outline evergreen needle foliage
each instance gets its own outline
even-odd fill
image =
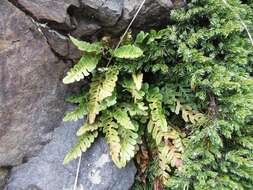
[[[233,189],[240,190],[248,190],[253,189],[253,86],[252,72],[253,54],[253,48],[238,16],[252,29],[253,11],[253,4],[251,0],[246,1],[234,0],[227,1],[233,10],[226,6],[222,0],[190,0],[186,7],[171,12],[172,23],[166,28],[159,31],[141,32],[136,36],[135,40],[129,35],[122,46],[115,50],[104,42],[91,44],[87,42],[83,42],[71,37],[72,42],[85,54],[80,60],[67,74],[63,81],[66,84],[81,80],[89,75],[91,79],[88,88],[80,95],[67,100],[78,105],[76,110],[66,115],[65,121],[74,121],[87,116],[88,121],[77,132],[79,140],[77,144],[68,154],[65,159],[65,163],[79,156],[89,148],[99,132],[103,133],[109,146],[111,157],[115,164],[120,168],[124,167],[136,154],[144,138],[152,155],[150,166],[147,170],[147,177],[152,176],[149,181],[158,180],[168,189],[210,190],[208,189],[227,190]],[[136,189],[146,189],[144,185]]]

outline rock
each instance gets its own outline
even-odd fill
[[[100,21],[101,25],[106,26],[112,26],[116,24],[122,13],[123,5],[123,1],[125,0],[95,0],[97,1],[91,0],[82,0],[82,3],[85,9],[89,12],[88,15]]]
[[[71,31],[71,35],[76,37],[79,38],[83,36],[90,36],[96,34],[96,32],[98,32],[101,28],[101,27],[96,21],[92,21],[85,18],[81,18],[83,19],[80,19],[77,25],[77,27],[72,33]]]
[[[62,30],[66,30],[71,29],[74,27],[71,22],[70,16],[68,13],[68,9],[72,6],[79,7],[79,0],[10,0],[23,10],[38,20],[44,22],[54,22],[54,27]]]
[[[44,34],[47,39],[47,41],[55,53],[63,57],[68,57],[69,55],[69,38],[68,38],[65,36],[56,31],[51,29],[48,27],[43,27],[42,30]]]
[[[152,28],[157,28],[157,27],[166,25],[169,22],[170,18],[170,10],[176,7],[182,6],[185,4],[185,0],[147,0],[141,10],[131,28],[131,29],[144,30],[148,30]],[[123,9],[123,13],[116,25],[112,28],[106,28],[107,31],[113,34],[115,34],[122,33],[128,25],[137,11],[143,0],[124,0]]]
[[[30,18],[6,0],[1,0],[0,3],[0,75],[1,82],[0,91],[0,166],[14,166],[20,164],[26,159],[36,154],[51,138],[51,132],[60,122],[65,109],[64,96],[66,94],[65,87],[62,83],[63,74],[66,67],[52,52],[45,38]]]
[[[26,190],[32,187],[35,187],[40,190],[72,190],[75,178],[77,164],[77,160],[72,162],[68,165],[64,166],[62,163],[65,155],[76,142],[76,138],[75,134],[78,127],[82,126],[82,121],[70,123],[63,123],[60,127],[55,129],[53,139],[50,143],[46,145],[42,152],[38,156],[31,159],[26,163],[13,169],[11,173],[10,178],[5,190]],[[103,190],[107,189],[114,190],[129,190],[133,183],[136,170],[133,162],[129,163],[125,168],[119,169],[114,165],[109,156],[108,151],[108,147],[103,138],[99,137],[88,151],[82,155],[82,159],[78,184],[80,190],[81,190],[81,187],[86,190]]]
[[[1,168],[0,169],[0,189],[3,189],[6,183],[9,171],[7,170],[9,169]]]

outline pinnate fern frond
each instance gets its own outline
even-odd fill
[[[99,98],[98,99],[100,102],[106,98],[112,96],[112,94],[115,88],[117,80],[118,80],[119,68],[120,67],[114,66],[110,66],[106,72],[105,73],[104,80],[102,84],[99,94]]]
[[[118,131],[118,124],[111,119],[108,119],[104,124],[103,132],[105,135],[105,139],[108,145],[109,145],[109,149],[111,157],[114,163],[119,167],[121,166],[119,159],[120,159],[120,153],[121,149],[120,138]]]
[[[91,145],[97,137],[98,136],[98,132],[96,131],[92,132],[86,133],[84,135],[80,136],[78,142],[69,152],[65,157],[63,163],[66,164],[75,159],[81,156],[81,154],[87,150]]]
[[[84,118],[84,117],[87,113],[87,108],[85,103],[83,102],[81,102],[74,110],[74,111],[69,112],[64,116],[63,121],[65,122],[72,121],[76,121],[80,119]]]
[[[119,68],[114,66],[112,66],[108,68],[108,70],[103,74],[95,74],[92,79],[92,81],[90,85],[89,95],[88,102],[87,107],[88,105],[88,120],[90,124],[94,123],[97,114],[99,113],[100,109],[100,105],[103,100],[108,97],[112,96],[115,88],[118,77],[119,72]]]
[[[167,132],[168,128],[168,123],[167,125],[166,117],[164,113],[164,110],[162,104],[162,96],[160,93],[159,88],[154,88],[150,90],[148,95],[147,100],[149,103],[151,118],[152,122],[150,123],[160,130],[164,132]]]
[[[138,91],[142,89],[141,88],[143,83],[143,73],[136,73],[138,74],[133,74],[132,77],[135,84],[136,88]]]
[[[63,79],[63,83],[68,84],[73,83],[77,81],[79,81],[84,78],[84,77],[89,75],[96,67],[100,59],[100,57],[98,56],[88,55],[84,55],[80,60],[75,66],[68,71],[67,76]]]
[[[171,172],[172,168],[180,168],[182,165],[182,154],[184,150],[184,146],[182,142],[181,138],[177,133],[176,131],[172,131],[169,135],[164,137],[165,139],[165,143],[162,143],[158,145],[158,156],[157,154],[158,160],[158,174],[161,179],[165,185],[167,183],[170,177],[169,173]]]
[[[185,122],[189,122],[193,124],[197,124],[196,123],[204,120],[204,115],[197,111],[193,110],[192,109],[190,106],[183,105],[179,102],[181,101],[177,101],[176,110],[175,108],[175,113],[178,115],[180,112],[181,109],[182,113],[182,117]]]
[[[125,128],[127,129],[136,130],[136,128],[132,122],[131,119],[126,111],[121,109],[117,109],[117,111],[116,109],[113,115],[118,124],[119,124]]]
[[[129,129],[123,128],[121,131],[121,138],[122,136],[121,145],[120,155],[119,166],[120,168],[125,167],[128,162],[135,156],[136,150],[136,146],[138,142],[138,133]]]
[[[93,52],[100,53],[103,47],[101,43],[91,43],[79,40],[71,36],[70,35],[70,39],[75,46],[80,50],[86,52],[91,53]]]
[[[134,45],[124,45],[117,49],[113,52],[113,56],[118,58],[133,59],[141,57],[143,55],[143,51],[138,47]]]
[[[95,74],[92,78],[92,80],[90,86],[89,95],[87,104],[88,110],[88,120],[90,124],[94,123],[96,116],[99,112],[99,98],[100,90],[102,87],[103,77],[104,76]]]
[[[98,130],[99,128],[100,126],[101,128],[101,123],[96,123],[92,124],[86,123],[77,131],[77,136],[81,136],[89,132],[93,132]]]

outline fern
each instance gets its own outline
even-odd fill
[[[87,105],[88,107],[88,120],[90,124],[94,123],[97,114],[99,113],[100,109],[100,105],[103,100],[108,97],[112,96],[118,77],[119,71],[118,67],[113,66],[108,68],[108,69],[105,73],[100,75],[96,74],[93,77],[90,86],[89,96]]]
[[[166,118],[163,110],[162,103],[162,96],[160,93],[158,88],[154,88],[149,91],[149,94],[147,98],[151,112],[150,111],[151,117],[151,122],[154,126],[155,124],[155,128],[160,128],[161,131],[165,132],[168,130]]]
[[[68,84],[72,83],[76,81],[79,81],[90,74],[96,67],[98,63],[100,58],[99,56],[98,56],[87,55],[83,56],[77,64],[71,69],[70,70],[67,74],[67,76],[63,79],[63,83]]]
[[[80,136],[78,142],[70,151],[65,157],[64,160],[64,164],[66,164],[70,162],[70,161],[75,159],[81,156],[82,152],[85,152],[91,145],[94,141],[98,135],[98,132],[96,131],[92,132],[83,134],[85,135]]]
[[[119,167],[121,167],[120,158],[120,151],[121,149],[120,138],[119,134],[117,130],[119,126],[118,125],[117,123],[110,119],[108,119],[105,123],[105,125],[103,129],[103,133],[105,134],[106,143],[107,142],[109,146],[110,152],[111,157],[115,164]]]
[[[85,123],[77,132],[77,136],[81,136],[87,133],[97,131],[101,126],[101,124],[100,123],[96,123],[92,124]]]
[[[118,124],[119,124],[125,128],[125,129],[136,130],[136,128],[131,120],[131,119],[128,114],[125,110],[118,109],[116,110],[115,111],[113,115]]]
[[[74,111],[67,113],[63,119],[63,121],[67,122],[70,121],[76,121],[80,119],[84,118],[85,115],[87,115],[87,109],[86,104],[82,101],[75,109]]]
[[[75,46],[80,50],[86,52],[91,53],[93,52],[100,53],[103,47],[101,44],[102,43],[92,43],[92,44],[87,42],[78,40],[75,38],[71,36],[70,35],[70,39]]]
[[[113,52],[113,56],[119,58],[132,59],[140,57],[143,55],[143,51],[139,48],[137,46],[131,45],[126,45],[124,46],[123,46],[117,49]]]
[[[180,112],[181,109],[182,113],[182,118],[185,122],[189,122],[193,124],[197,124],[196,123],[204,120],[205,119],[203,114],[202,114],[197,111],[191,110],[193,109],[189,106],[185,106],[181,105],[180,101],[177,101],[177,104],[174,112],[178,115]]]
[[[129,161],[135,156],[136,152],[136,146],[138,142],[138,133],[135,132],[135,131],[128,129],[124,128],[120,130],[121,135],[122,139],[121,142],[120,157],[119,166],[120,168],[125,167],[128,162]]]
[[[253,17],[252,2],[235,0],[229,2],[230,6],[235,7],[233,11],[224,5],[223,0],[189,0],[187,5],[183,8],[171,11],[171,24],[167,27],[158,31],[140,32],[135,39],[129,34],[123,41],[122,46],[115,50],[109,46],[115,44],[108,38],[103,38],[102,42],[90,43],[80,41],[71,37],[72,42],[85,54],[80,60],[68,73],[64,79],[64,83],[71,83],[81,80],[86,76],[89,84],[79,96],[69,98],[68,101],[77,105],[76,109],[65,116],[64,121],[75,121],[87,115],[88,121],[77,132],[79,142],[65,158],[65,163],[76,158],[89,147],[100,131],[104,134],[112,160],[120,168],[124,167],[144,145],[149,149],[145,165],[146,172],[140,174],[144,184],[153,183],[147,186],[156,188],[161,183],[165,189],[178,190],[238,189],[247,190],[252,189],[253,180],[252,176],[252,91],[253,87],[252,72],[253,54],[252,47],[237,15],[250,26]]]

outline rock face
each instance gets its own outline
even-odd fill
[[[2,168],[0,168],[0,189],[3,189],[6,183],[8,175],[9,171],[8,173],[8,169]]]
[[[45,144],[51,139],[51,132],[60,122],[65,108],[64,103],[64,97],[65,91],[61,81],[66,66],[53,54],[45,38],[38,30],[29,17],[5,0],[0,1],[0,16],[1,20],[0,25],[0,75],[1,79],[0,90],[0,166],[14,166],[22,163],[23,158],[30,157],[40,149]]]
[[[13,3],[17,5],[26,12],[33,16],[34,17],[38,20],[44,22],[55,22],[54,26],[58,28],[59,29],[69,29],[73,28],[70,18],[70,17],[67,11],[72,6],[79,7],[79,0],[11,0]]]
[[[62,164],[64,157],[69,149],[73,146],[76,140],[75,134],[78,127],[82,126],[82,121],[71,123],[63,123],[59,128],[55,129],[52,141],[46,145],[42,152],[38,156],[33,158],[26,163],[13,169],[11,173],[11,177],[8,184],[4,190],[27,190],[31,188],[42,190],[72,190],[75,179],[75,175],[77,166],[77,161],[74,161],[68,165],[65,166]],[[129,190],[134,181],[134,177],[136,172],[136,169],[132,161],[126,168],[118,170],[111,160],[108,153],[108,147],[103,138],[99,137],[97,141],[93,145],[87,152],[83,154],[79,179],[78,184],[80,190],[81,190],[81,187],[86,190],[103,190],[107,189],[114,190]]]
[[[92,0],[82,0],[82,3],[85,8],[89,12],[90,16],[100,21],[103,26],[112,26],[116,24],[122,13],[124,0],[100,0],[96,1]]]

